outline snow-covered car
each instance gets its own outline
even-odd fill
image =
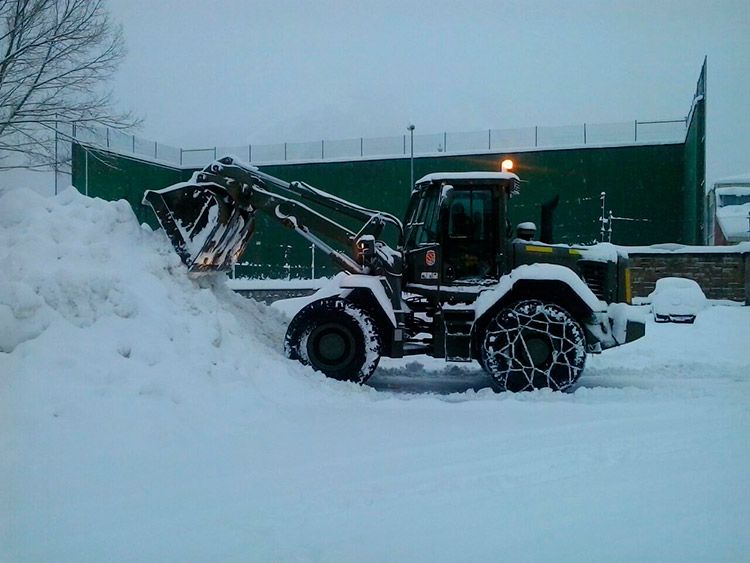
[[[707,300],[698,283],[691,279],[675,277],[668,277],[657,280],[655,289],[649,296],[655,321],[660,322],[693,323],[697,314],[707,306]]]

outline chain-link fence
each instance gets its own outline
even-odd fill
[[[684,142],[688,122],[685,118],[676,120],[642,121],[572,125],[568,126],[539,126],[510,129],[489,129],[480,131],[409,134],[388,137],[360,138],[267,144],[254,144],[200,148],[179,148],[107,128],[72,127],[71,138],[78,142],[107,149],[118,153],[166,163],[184,168],[200,168],[221,155],[231,154],[254,164],[267,164],[289,162],[307,162],[412,156],[439,156],[443,154],[465,154],[489,152],[511,152],[527,150],[599,145],[673,143]]]

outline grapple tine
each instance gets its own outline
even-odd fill
[[[237,206],[228,191],[222,186],[212,183],[183,183],[160,190],[146,190],[142,202],[151,207],[173,246],[192,274],[208,273],[230,269],[242,254],[254,231],[255,222],[253,209]]]

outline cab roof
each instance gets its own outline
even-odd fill
[[[417,180],[416,184],[420,184],[445,181],[460,180],[506,180],[511,179],[520,180],[516,174],[508,172],[497,172],[474,171],[470,172],[439,172],[426,175]]]

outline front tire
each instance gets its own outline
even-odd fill
[[[564,391],[576,382],[584,367],[586,355],[585,334],[579,323],[564,309],[557,305],[534,300],[516,303],[500,311],[490,322],[485,331],[480,352],[481,356],[480,363],[493,378],[501,389],[515,392],[544,388]]]
[[[363,383],[372,375],[380,359],[380,340],[375,322],[365,310],[341,298],[331,298],[313,302],[300,310],[290,323],[285,338],[285,353],[288,358],[297,360],[334,379]]]

